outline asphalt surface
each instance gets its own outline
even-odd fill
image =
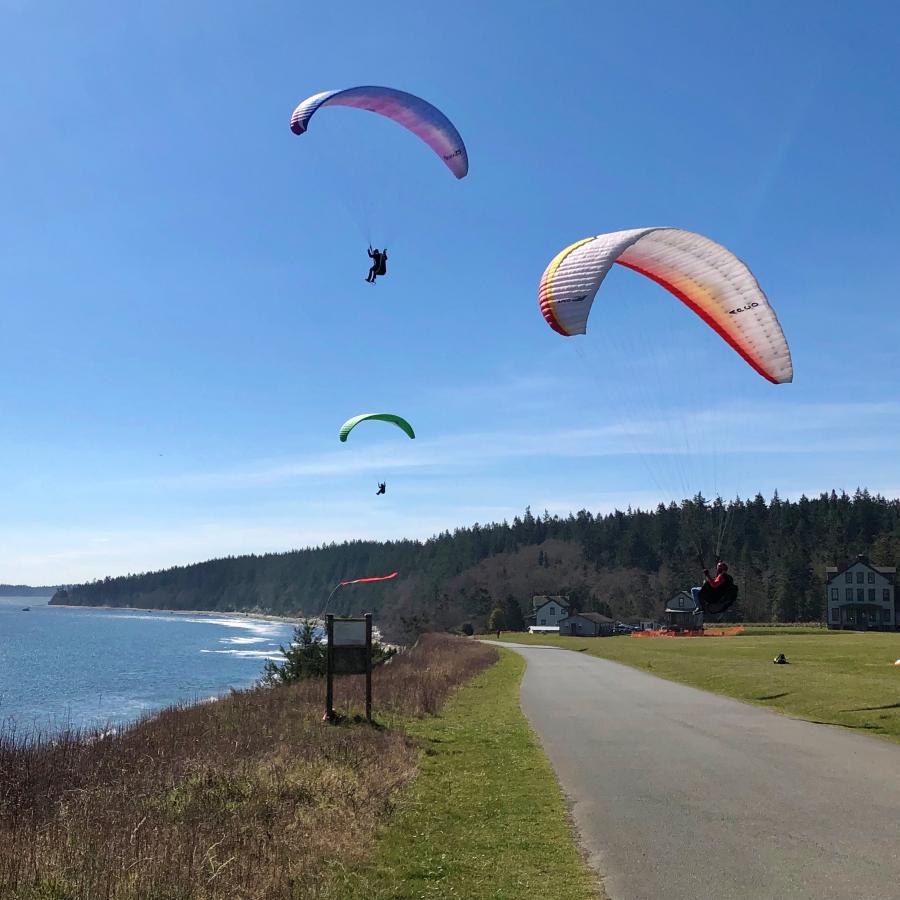
[[[521,691],[522,708],[542,742],[571,804],[574,820],[592,865],[600,872],[611,900],[774,898],[853,898],[857,900],[900,900],[900,746],[839,728],[795,720],[761,708],[657,678],[616,663],[565,650],[504,644],[519,651],[528,661]]]

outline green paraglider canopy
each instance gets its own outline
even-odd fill
[[[404,431],[412,440],[416,437],[413,429],[409,422],[397,415],[388,413],[368,413],[355,416],[343,424],[339,433],[339,438],[341,442],[345,442],[350,432],[361,422],[368,420],[377,420],[392,423]]]

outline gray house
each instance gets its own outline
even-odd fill
[[[562,619],[559,623],[559,635],[592,636],[608,636],[614,634],[615,620],[594,612],[577,613]]]
[[[692,630],[701,628],[703,624],[703,614],[691,594],[686,591],[679,591],[668,601],[665,611],[667,625],[674,630],[680,630],[687,629]]]
[[[895,589],[896,567],[873,566],[865,555],[859,555],[853,563],[846,567],[826,567],[827,628],[832,629],[869,630],[896,630],[900,625],[900,618],[895,607]]]

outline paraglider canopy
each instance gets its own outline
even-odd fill
[[[793,374],[790,352],[776,315],[753,274],[739,258],[721,245],[704,236],[680,229],[652,227],[605,233],[573,243],[556,255],[543,274],[539,288],[539,305],[544,318],[553,330],[565,336],[585,334],[592,303],[607,273],[616,262],[654,280],[680,300],[712,328],[762,376],[776,384],[791,382]]]
[[[454,125],[442,112],[422,98],[393,88],[377,86],[360,86],[347,89],[321,92],[306,99],[295,108],[290,125],[293,134],[301,135],[307,130],[310,119],[320,109],[327,106],[344,106],[367,110],[386,117],[398,123],[417,136],[431,148],[458,179],[465,177],[468,172],[468,157],[463,139]]]
[[[398,415],[387,413],[368,413],[358,415],[346,421],[341,427],[339,434],[339,438],[341,442],[346,442],[349,434],[359,423],[369,420],[375,420],[387,422],[395,425],[406,433],[410,439],[415,439],[415,434],[413,429],[408,421]]]

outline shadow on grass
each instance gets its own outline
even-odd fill
[[[784,692],[775,694],[768,695],[764,695],[754,698],[758,701],[766,701],[778,699],[788,696],[792,692]]]
[[[840,711],[842,712],[876,711],[894,709],[900,709],[900,702],[878,706],[857,708],[842,710]]]
[[[884,731],[883,726],[870,723],[855,725],[839,722],[820,720],[816,720],[810,719],[809,721],[815,724],[821,724],[856,730],[861,730]]]

